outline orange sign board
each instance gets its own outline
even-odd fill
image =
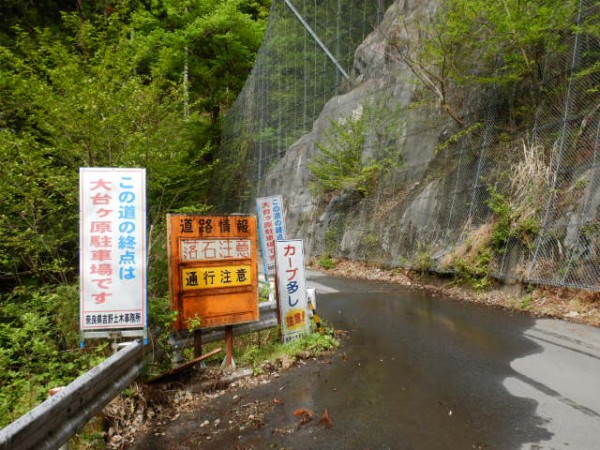
[[[257,228],[256,217],[251,215],[236,215],[216,216],[169,214],[167,218],[168,237],[169,273],[171,300],[171,309],[179,312],[175,325],[176,329],[187,329],[189,320],[200,318],[201,327],[204,328],[250,322],[258,320]]]

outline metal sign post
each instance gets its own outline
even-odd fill
[[[235,370],[236,366],[233,357],[233,327],[228,325],[225,329],[226,354],[225,358],[222,364],[221,363],[221,368],[227,370]]]

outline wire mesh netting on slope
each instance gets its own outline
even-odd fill
[[[223,197],[225,201],[230,200],[226,207],[239,210],[250,199],[254,198],[258,182],[296,140],[308,132],[326,102],[345,88],[346,80],[343,74],[327,55],[305,26],[300,22],[288,5],[292,5],[318,39],[328,50],[344,72],[350,73],[356,48],[375,28],[392,0],[290,0],[288,4],[282,0],[274,0],[264,40],[251,75],[237,100],[227,114],[223,128],[221,157],[227,166],[227,177],[233,177],[236,189]]]
[[[261,194],[285,194],[288,207],[307,216],[293,225],[294,232],[310,239],[309,253],[342,256],[389,265],[494,277],[550,285],[599,289],[600,264],[600,119],[599,72],[594,69],[600,55],[598,37],[582,32],[565,36],[563,51],[545,55],[536,86],[528,91],[507,93],[491,87],[478,91],[469,111],[463,115],[465,133],[456,133],[448,140],[449,116],[432,112],[434,101],[427,89],[412,88],[410,101],[402,101],[398,85],[413,86],[419,82],[409,76],[401,57],[386,56],[386,73],[380,74],[376,90],[365,91],[364,98],[348,96],[349,105],[337,104],[339,110],[356,111],[356,103],[361,102],[367,136],[362,161],[378,157],[387,170],[374,170],[369,188],[305,197],[282,186],[276,193],[259,189],[276,163],[292,152],[298,139],[310,132],[323,107],[334,96],[351,91],[357,79],[348,81],[283,1],[275,1],[264,43],[251,77],[225,121],[222,156],[231,186],[224,209],[243,210],[261,190]],[[381,22],[392,1],[289,0],[350,76],[356,49]],[[507,121],[503,112],[518,95],[529,95],[531,108],[518,120]],[[580,1],[576,20],[579,25],[598,14],[595,0]],[[312,141],[308,154],[317,155],[319,144]],[[297,161],[307,173],[306,161]]]

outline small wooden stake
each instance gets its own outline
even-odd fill
[[[175,374],[196,364],[211,356],[215,355],[221,352],[222,350],[220,347],[210,352],[184,364],[180,366],[163,373],[147,381],[147,385],[153,383],[163,379],[171,375]]]

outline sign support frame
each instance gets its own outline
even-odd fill
[[[226,355],[221,365],[221,369],[228,370],[235,370],[236,366],[233,356],[233,325],[229,325],[225,327]]]

